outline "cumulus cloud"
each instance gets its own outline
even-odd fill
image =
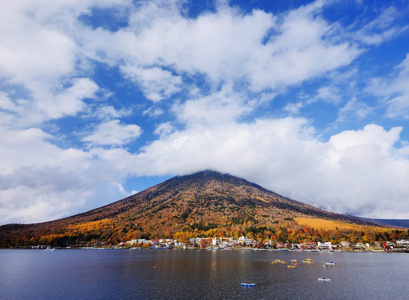
[[[135,81],[140,84],[142,89],[146,95],[146,97],[154,102],[157,102],[163,99],[171,96],[180,90],[180,86],[182,82],[180,76],[173,76],[170,72],[157,67],[145,69],[127,65],[121,67],[121,70],[125,75],[128,78]]]
[[[115,199],[125,197],[118,184],[113,184],[113,178],[122,178],[125,174],[120,170],[113,168],[107,163],[102,163],[95,159],[92,153],[74,148],[62,149],[52,143],[53,137],[37,128],[22,130],[6,130],[0,127],[0,155],[1,159],[0,170],[0,218],[3,223],[14,222],[39,222],[62,217],[82,211],[85,207],[89,209],[108,203]]]
[[[227,123],[235,120],[247,113],[251,112],[253,108],[251,101],[246,101],[245,95],[237,93],[231,89],[231,86],[224,86],[221,91],[219,91],[208,96],[200,97],[188,100],[182,104],[176,104],[173,108],[179,120],[184,123],[200,123],[206,125],[210,125],[218,123]]]
[[[120,146],[128,143],[134,139],[140,136],[141,132],[141,128],[139,126],[132,124],[127,125],[121,124],[119,120],[110,120],[112,121],[105,122],[98,125],[95,131],[91,134],[81,139],[84,141],[98,146],[107,145]]]
[[[254,92],[259,92],[267,89],[279,90],[289,85],[293,85],[348,64],[356,58],[361,52],[353,43],[339,42],[340,29],[337,33],[319,14],[323,4],[318,1],[278,16],[259,10],[254,10],[248,14],[244,14],[238,9],[225,5],[219,5],[215,12],[208,12],[201,14],[195,19],[186,18],[176,0],[168,3],[154,1],[148,4],[144,3],[129,15],[130,24],[129,28],[119,30],[114,33],[101,30],[84,32],[84,39],[91,40],[84,47],[88,53],[94,53],[95,59],[112,62],[120,59],[120,68],[124,75],[141,87],[147,98],[157,102],[181,90],[183,77],[191,78],[200,74],[215,89],[221,84],[239,84]],[[106,39],[113,40],[116,47],[111,43],[104,43]],[[185,87],[191,88],[190,84],[183,83]],[[99,51],[103,54],[95,56]]]
[[[0,33],[2,37],[0,44],[0,88],[13,92],[8,94],[10,101],[18,108],[18,112],[25,116],[17,121],[24,126],[38,125],[47,120],[75,114],[84,109],[82,98],[93,97],[97,89],[97,85],[90,79],[79,75],[81,69],[87,67],[78,63],[83,60],[83,51],[75,32],[81,29],[77,18],[91,6],[96,5],[104,7],[128,2],[126,1],[105,1],[98,3],[92,0],[88,1],[77,1],[52,3],[45,0],[38,3],[27,1],[4,1],[3,6],[7,8],[0,11]]]

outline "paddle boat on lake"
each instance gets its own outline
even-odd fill
[[[284,261],[283,261],[279,259],[275,259],[272,263],[273,264],[285,264],[288,262]]]
[[[245,282],[246,283],[241,283],[241,286],[249,287],[253,287],[257,284],[253,283]]]
[[[331,280],[332,279],[321,277],[319,277],[318,279],[317,277],[318,281],[322,281],[327,282]]]

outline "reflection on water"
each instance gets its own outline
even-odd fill
[[[241,251],[169,250],[61,250],[50,252],[35,250],[0,250],[0,291],[1,299],[25,299],[32,298],[53,299],[308,299],[406,299],[408,291],[406,282],[409,277],[409,257],[405,254],[373,253],[313,253]],[[274,259],[289,261],[296,259],[300,265],[295,268],[289,268],[284,264],[271,264]],[[256,287],[241,287],[240,282],[256,282]],[[328,268],[323,267],[326,261],[335,261],[337,266]],[[317,277],[331,278],[331,282],[318,282]],[[313,264],[300,263],[307,258],[312,258]]]

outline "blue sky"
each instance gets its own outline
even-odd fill
[[[19,1],[3,0],[0,15],[0,197],[0,224],[38,222],[64,217],[107,204],[154,185],[174,176],[210,169],[239,176],[285,196],[332,211],[366,217],[389,218],[409,218],[409,1],[367,1],[363,0],[329,1],[212,1],[133,1],[125,0]]]

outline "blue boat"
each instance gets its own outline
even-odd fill
[[[256,286],[255,285],[255,283],[250,283],[246,282],[248,283],[241,283],[241,286],[252,287]]]

